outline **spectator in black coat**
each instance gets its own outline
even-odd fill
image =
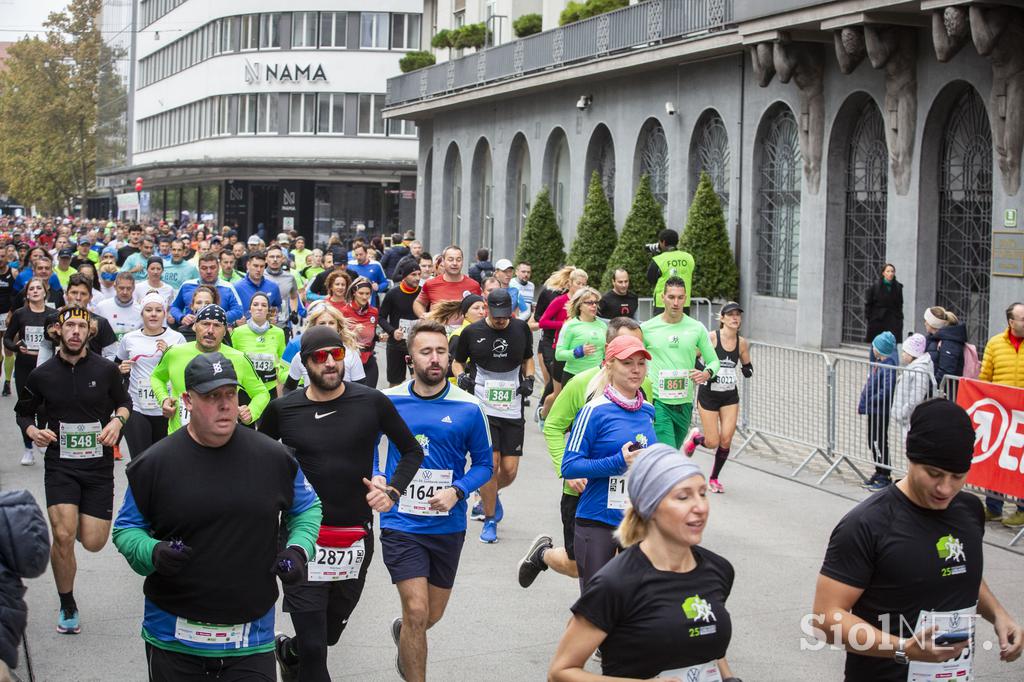
[[[469,267],[468,276],[475,280],[481,285],[486,278],[493,276],[495,270],[495,266],[490,260],[490,251],[486,248],[482,248],[477,251],[476,256],[477,260]]]
[[[936,382],[940,384],[944,376],[962,376],[964,365],[964,347],[968,340],[965,325],[959,321],[955,314],[938,306],[927,308],[923,315],[926,332],[926,350],[932,358]]]
[[[4,665],[12,669],[18,666],[18,651],[27,622],[27,606],[24,600],[25,587],[21,579],[39,577],[45,570],[49,561],[50,538],[44,515],[31,494],[25,490],[0,491],[0,662],[0,677],[6,672]]]
[[[895,267],[891,264],[886,264],[883,268],[880,280],[873,285],[867,292],[865,299],[865,313],[867,324],[865,341],[870,342],[883,332],[888,331],[892,333],[899,342],[903,337],[903,286],[895,277]]]

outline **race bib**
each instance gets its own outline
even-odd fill
[[[608,479],[607,509],[612,509],[623,510],[630,506],[628,495],[627,481],[625,476],[613,476]]]
[[[662,399],[691,399],[690,391],[691,381],[689,377],[689,370],[676,369],[661,370],[658,374],[658,397]]]
[[[180,397],[178,400],[178,414],[180,426],[184,426],[188,424],[190,420],[191,411],[184,406],[183,400]]]
[[[944,681],[969,682],[973,679],[973,656],[975,645],[975,631],[976,605],[951,612],[939,612],[921,611],[914,632],[936,626],[935,636],[951,632],[968,631],[970,643],[956,659],[939,663],[911,662],[908,667],[908,682],[939,682]]]
[[[27,326],[23,328],[23,339],[27,349],[37,351],[39,350],[44,339],[44,327],[40,326]]]
[[[496,410],[505,411],[510,411],[515,408],[517,383],[512,381],[494,380],[488,380],[484,382],[485,400],[489,406]]]
[[[449,511],[437,511],[430,508],[429,500],[442,490],[451,487],[453,478],[453,470],[424,469],[420,468],[399,500],[398,508],[401,513],[422,516],[448,516]]]
[[[399,319],[399,328],[402,332],[403,338],[407,338],[413,327],[419,320],[417,319]]]
[[[7,323],[8,313],[0,313],[0,334],[6,331],[7,327]]]
[[[262,353],[252,353],[247,356],[261,381],[265,383],[273,381],[277,379],[275,364],[275,359],[273,355]]]
[[[675,678],[684,682],[721,682],[722,678],[716,661],[710,661],[694,666],[664,671],[658,674],[658,678]]]
[[[60,422],[59,455],[61,459],[86,459],[99,458],[103,456],[103,447],[98,439],[102,429],[99,422],[83,423],[66,423]]]
[[[244,625],[223,625],[209,624],[178,617],[176,621],[175,638],[180,641],[207,644],[242,644]]]
[[[733,391],[736,387],[737,379],[735,367],[728,367],[722,366],[714,382],[710,383],[709,386],[712,391]]]
[[[365,556],[365,549],[364,540],[360,539],[348,547],[326,547],[316,544],[313,561],[307,563],[307,580],[313,582],[328,582],[349,580],[358,578]]]
[[[160,406],[157,402],[151,385],[140,384],[137,389],[135,399],[136,405],[143,410],[155,409]]]

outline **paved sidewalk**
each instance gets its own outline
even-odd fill
[[[749,681],[841,680],[843,654],[831,651],[801,652],[800,617],[809,610],[817,572],[831,528],[853,504],[852,500],[771,473],[784,467],[777,457],[767,459],[763,448],[727,465],[722,477],[728,494],[714,496],[705,545],[729,559],[736,568],[735,588],[728,605],[735,627],[728,657],[736,674]],[[559,484],[555,481],[537,425],[527,422],[526,452],[517,482],[503,496],[507,519],[500,526],[500,543],[488,546],[477,542],[480,524],[471,521],[458,577],[447,615],[430,633],[429,679],[438,680],[542,680],[577,593],[576,582],[547,571],[529,591],[516,584],[516,564],[531,539],[541,531],[560,537],[558,513]],[[81,609],[83,634],[63,637],[53,630],[58,601],[50,574],[29,582],[30,639],[37,681],[145,681],[144,648],[138,634],[142,607],[142,578],[133,573],[111,544],[94,556],[78,548],[79,574],[75,594]],[[399,611],[398,597],[378,556],[372,566],[364,595],[340,644],[331,651],[330,667],[334,680],[395,681],[394,652],[387,624]],[[990,586],[1019,619],[1024,619],[1024,559],[1017,554],[987,545],[985,574]],[[7,414],[0,422],[0,438],[8,445],[0,461],[0,482],[3,488],[28,487],[42,504],[42,466],[19,467],[21,446],[11,413],[13,398],[0,401]],[[1024,663],[1001,665],[995,651],[978,652],[977,676],[988,681],[1024,679]],[[862,494],[837,476],[829,484],[838,492]],[[117,505],[124,494],[124,463],[117,464]],[[711,456],[697,453],[701,466],[710,467]],[[982,624],[980,642],[991,635],[990,625]],[[291,631],[287,616],[279,618],[279,629]]]

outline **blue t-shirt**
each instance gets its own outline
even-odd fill
[[[423,448],[424,459],[416,476],[407,488],[404,500],[422,504],[445,486],[436,487],[432,482],[444,479],[446,472],[451,472],[452,485],[462,490],[465,497],[490,480],[493,470],[493,455],[488,423],[480,402],[472,395],[447,382],[438,397],[423,399],[412,392],[412,380],[384,391]],[[421,515],[400,510],[401,502],[380,515],[380,528],[419,534],[442,534],[464,532],[467,526],[467,503],[463,498],[445,515]],[[391,480],[401,455],[389,441],[386,467],[382,473],[375,453],[374,473]],[[471,460],[471,467],[466,471],[467,452]]]
[[[657,442],[653,424],[655,413],[653,406],[645,402],[638,411],[628,411],[611,402],[603,395],[599,395],[586,404],[576,418],[567,441],[561,469],[563,479],[588,478],[577,508],[576,517],[615,526],[621,522],[624,513],[622,508],[609,508],[609,478],[623,476],[628,469],[621,451],[626,442],[635,442],[645,447]],[[621,481],[616,481],[616,486],[621,486]]]

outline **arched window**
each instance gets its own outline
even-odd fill
[[[584,181],[588,188],[593,171],[597,172],[610,207],[614,214],[615,172],[616,174],[614,143],[609,130],[605,125],[599,124],[595,129],[591,137],[588,147]]]
[[[722,119],[717,112],[711,110],[705,114],[695,133],[693,176],[691,186],[695,193],[701,172],[707,173],[718,196],[728,224],[729,208],[730,161],[730,152],[727,129]]]
[[[530,187],[531,183],[531,165],[528,145],[525,136],[518,134],[514,139],[510,148],[509,165],[507,174],[506,205],[506,224],[513,226],[512,245],[517,244],[524,228],[531,205]],[[514,197],[514,202],[508,201]]]
[[[762,295],[796,299],[798,286],[799,224],[800,215],[802,159],[800,150],[797,122],[789,108],[781,106],[769,115],[761,143],[759,173],[760,184],[757,229],[757,292]]]
[[[957,100],[948,117],[944,131],[939,168],[939,208],[936,303],[953,311],[967,326],[968,340],[980,347],[987,341],[990,289],[993,158],[991,130],[984,103],[974,89],[968,88]]]
[[[444,217],[448,222],[448,244],[458,244],[461,233],[462,209],[462,164],[458,146],[453,142],[449,148],[445,166],[444,183],[445,191],[443,197],[443,211]]]
[[[551,193],[552,202],[559,227],[564,229],[569,194],[571,174],[569,148],[567,139],[563,134],[555,151],[552,174],[553,182]]]
[[[486,139],[481,139],[474,154],[472,178],[473,192],[473,200],[472,212],[473,228],[478,234],[478,241],[474,240],[477,248],[483,247],[493,250],[494,217],[493,212],[493,174],[491,153],[489,144]]]
[[[656,199],[660,204],[663,210],[667,204],[669,188],[669,154],[668,145],[664,129],[657,120],[653,119],[646,124],[640,138],[639,149],[639,175],[649,175],[651,189]]]
[[[888,154],[882,116],[874,102],[868,100],[863,107],[852,131],[847,152],[844,240],[843,341],[858,343],[865,341],[868,324],[865,314],[864,297],[867,290],[878,280],[886,257]]]

